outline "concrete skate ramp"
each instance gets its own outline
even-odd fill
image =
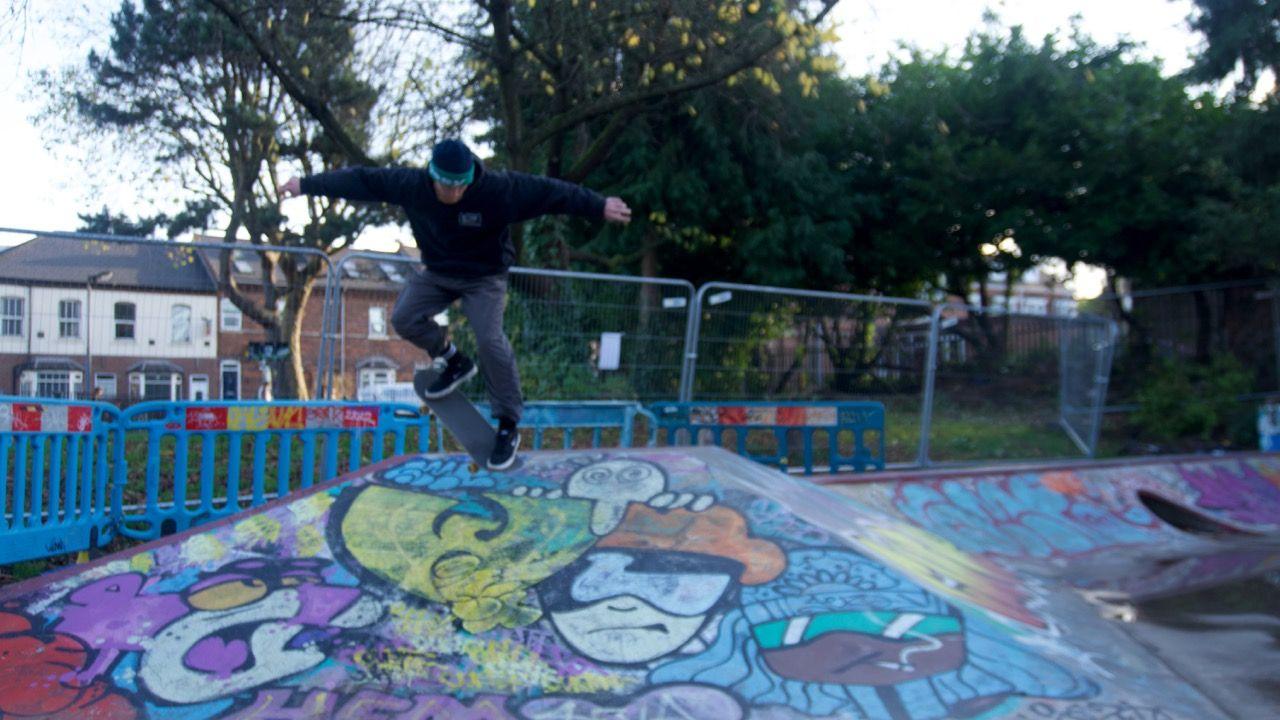
[[[1050,549],[996,555],[972,544],[962,526],[945,518],[917,522],[903,500],[906,481],[833,490],[774,472],[716,448],[529,453],[521,470],[504,474],[473,472],[459,458],[400,457],[250,513],[0,592],[0,717],[93,718],[668,718],[1060,718],[1193,719],[1223,717],[1223,713],[1115,627],[1070,583],[1053,582],[1037,572],[1065,555]],[[1175,536],[1134,506],[1131,519],[1145,540]],[[1275,491],[1276,467],[1261,460],[1259,475]],[[1079,497],[1066,480],[1054,480],[1059,496]],[[1129,539],[1094,534],[1092,548]],[[1273,527],[1236,518],[1241,529]]]
[[[1280,561],[1280,456],[1273,454],[1240,454],[1228,456],[1167,458],[1058,465],[894,473],[820,479],[862,508],[883,513],[898,523],[926,532],[971,557],[1077,587],[1096,599],[1135,601],[1188,592],[1262,574]]]

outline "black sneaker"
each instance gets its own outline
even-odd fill
[[[437,399],[452,393],[459,385],[475,376],[477,368],[471,360],[459,351],[455,351],[454,355],[450,359],[437,358],[432,361],[431,371],[435,376],[422,394],[426,399]]]
[[[501,424],[495,435],[495,444],[487,464],[489,470],[503,470],[508,468],[514,463],[520,440],[520,435],[517,427]]]

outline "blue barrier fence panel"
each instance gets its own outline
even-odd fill
[[[669,445],[692,444],[712,444],[729,447],[745,457],[776,467],[795,467],[797,457],[806,475],[815,472],[815,457],[821,449],[829,471],[883,469],[885,462],[885,411],[882,403],[863,401],[815,401],[811,402],[741,402],[737,403],[673,402],[651,404],[649,408],[657,418],[661,442]],[[798,449],[792,441],[797,438],[801,441]]]
[[[118,443],[119,411],[111,405],[99,403],[0,396],[0,565],[101,546],[111,541],[113,526],[107,499],[109,445]]]
[[[280,402],[157,402],[135,404],[122,413],[121,429],[130,447],[129,456],[117,464],[113,505],[122,535],[146,540],[223,517],[358,468],[406,451],[412,430],[417,452],[430,452],[430,419],[411,406],[388,403]],[[143,504],[130,504],[131,497],[141,489]],[[137,467],[136,457],[145,456],[144,468]]]
[[[642,418],[647,421],[647,436],[641,444],[651,446],[656,443],[657,420],[651,412],[638,403],[625,401],[538,401],[525,404],[520,427],[532,431],[532,449],[543,449],[546,432],[557,429],[562,432],[561,444],[564,449],[572,448],[576,439],[589,432],[593,449],[604,446],[604,430],[614,429],[619,432],[617,447],[633,447],[637,445],[636,430],[637,420]],[[487,403],[476,403],[483,416],[488,417],[490,411]],[[441,425],[437,424],[438,432],[443,432]],[[439,445],[443,448],[443,437]]]

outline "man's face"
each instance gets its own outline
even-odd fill
[[[433,180],[433,185],[436,196],[441,203],[448,205],[452,205],[458,203],[462,198],[469,185],[468,184],[458,185],[449,185]]]

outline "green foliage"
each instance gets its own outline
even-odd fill
[[[1280,0],[1193,0],[1195,10],[1189,19],[1191,29],[1202,34],[1205,42],[1202,52],[1197,56],[1189,74],[1192,78],[1202,81],[1217,81],[1239,71],[1240,75],[1236,83],[1237,93],[1243,96],[1254,90],[1263,72],[1280,70]]]
[[[1249,444],[1248,409],[1238,398],[1252,391],[1254,379],[1238,360],[1229,355],[1218,354],[1207,364],[1178,360],[1162,360],[1150,371],[1146,382],[1138,393],[1139,408],[1133,420],[1147,438],[1162,443],[1181,443],[1195,441],[1242,445]]]

